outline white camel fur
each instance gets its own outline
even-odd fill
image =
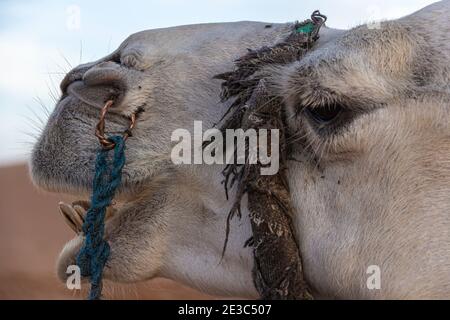
[[[450,298],[450,1],[441,1],[399,20],[382,22],[377,29],[364,25],[348,30],[321,29],[317,45],[300,61],[273,69],[272,90],[284,98],[287,115],[293,114],[299,105],[306,106],[310,110],[290,119],[289,129],[303,134],[303,142],[294,146],[293,159],[289,161],[289,181],[295,214],[293,219],[304,265],[305,276],[317,298]],[[32,178],[39,187],[56,192],[66,192],[86,198],[90,191],[97,141],[93,133],[100,109],[108,96],[115,94],[116,104],[112,114],[108,115],[108,132],[119,132],[128,125],[125,116],[138,109],[142,109],[133,137],[127,140],[127,161],[117,206],[106,223],[106,237],[111,247],[111,255],[105,270],[105,278],[120,282],[135,282],[161,276],[177,280],[208,293],[228,296],[257,297],[251,274],[253,261],[251,248],[244,248],[244,243],[251,235],[244,198],[242,219],[233,219],[227,251],[221,262],[221,252],[225,235],[225,222],[234,196],[227,202],[224,192],[220,165],[176,165],[171,162],[171,133],[178,128],[192,129],[194,120],[202,121],[204,130],[213,126],[227,109],[228,103],[219,103],[221,81],[212,79],[216,74],[232,70],[234,60],[246,53],[247,48],[258,48],[281,41],[290,32],[290,25],[253,22],[238,22],[184,26],[139,32],[127,38],[116,51],[101,60],[78,66],[68,74],[61,85],[63,94],[34,148],[31,163]],[[341,100],[342,111],[333,125],[318,126],[309,116],[337,97]],[[83,237],[79,234],[63,248],[58,261],[58,274],[64,281],[67,266],[73,264]],[[377,265],[381,272],[381,289],[367,288],[367,268]],[[82,221],[84,206],[62,205],[62,210],[75,221]]]

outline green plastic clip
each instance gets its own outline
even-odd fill
[[[308,34],[312,33],[314,29],[314,24],[311,22],[309,22],[303,25],[298,27],[295,31],[299,33],[303,33]]]

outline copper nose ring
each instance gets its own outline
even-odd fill
[[[115,143],[105,137],[105,117],[110,107],[114,104],[114,100],[108,100],[105,104],[101,110],[100,117],[96,127],[95,135],[98,139],[100,143],[104,148],[109,149],[114,149]],[[130,123],[129,127],[123,133],[123,139],[125,140],[132,135],[132,129],[134,128],[136,121],[136,114],[132,113],[130,117],[129,116]]]

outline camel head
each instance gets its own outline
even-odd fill
[[[450,196],[450,192],[449,59],[450,52],[448,30],[449,2],[440,2],[399,20],[382,22],[379,26],[364,25],[345,31],[322,28],[317,44],[301,60],[290,64],[270,67],[270,90],[284,100],[288,130],[296,137],[288,163],[288,178],[294,211],[293,222],[303,260],[306,278],[317,296],[343,298],[380,297],[450,297]],[[249,297],[257,297],[251,274],[253,260],[251,248],[243,246],[251,234],[244,197],[242,219],[232,219],[228,248],[221,260],[227,214],[233,202],[233,195],[227,200],[223,189],[220,165],[176,165],[171,160],[171,133],[180,128],[192,131],[194,121],[202,121],[204,131],[216,124],[229,106],[219,100],[221,82],[213,76],[232,69],[234,60],[246,53],[247,48],[270,46],[284,39],[292,25],[248,22],[185,26],[145,31],[132,35],[115,51],[103,59],[76,67],[61,82],[62,95],[33,151],[30,171],[37,186],[51,191],[70,193],[86,198],[90,191],[96,152],[99,145],[94,133],[100,110],[108,99],[116,102],[107,117],[107,133],[120,133],[127,127],[129,114],[137,113],[137,125],[126,145],[127,160],[117,201],[106,224],[106,237],[112,249],[105,271],[105,278],[121,282],[135,282],[159,276],[175,279],[210,293]],[[58,261],[58,275],[65,280],[67,266],[73,264],[83,239],[79,233],[62,251]],[[70,205],[62,204],[61,209],[78,233],[87,204],[80,202]],[[367,288],[367,269],[375,265],[381,273],[381,288]]]

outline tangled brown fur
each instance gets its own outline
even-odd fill
[[[285,40],[271,47],[265,47],[255,50],[251,50],[245,55],[237,60],[233,71],[217,75],[215,78],[223,80],[221,97],[223,101],[234,98],[230,108],[224,116],[220,127],[222,131],[229,129],[268,129],[278,129],[280,134],[280,169],[276,175],[260,175],[262,165],[258,160],[257,164],[250,164],[248,155],[245,164],[228,164],[223,171],[225,190],[228,198],[228,189],[237,184],[236,199],[227,219],[226,236],[223,253],[226,248],[229,230],[229,221],[236,215],[241,216],[241,201],[244,195],[248,195],[248,206],[253,235],[246,244],[253,246],[254,260],[253,277],[255,285],[262,299],[312,299],[311,292],[303,276],[301,257],[291,222],[292,212],[289,189],[286,179],[286,160],[289,153],[288,133],[286,129],[283,102],[281,98],[270,94],[267,89],[266,80],[269,75],[264,71],[267,66],[283,65],[301,59],[318,38],[318,31],[327,18],[315,10],[310,20],[293,24],[293,30]],[[248,144],[245,145],[248,154]]]

